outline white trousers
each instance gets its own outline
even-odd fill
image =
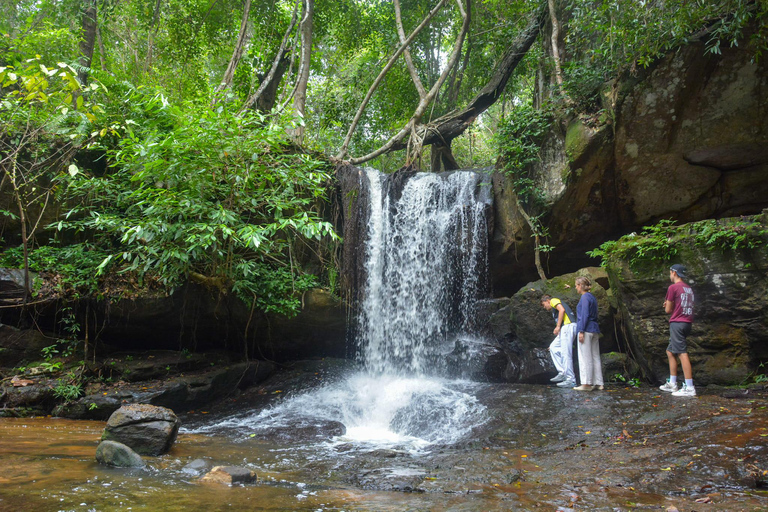
[[[575,381],[575,375],[573,367],[573,344],[576,334],[576,323],[569,323],[561,326],[558,336],[554,339],[549,348],[554,364],[558,372],[564,374],[567,379]]]
[[[599,333],[584,332],[584,343],[578,342],[578,357],[580,369],[580,379],[582,385],[596,385],[594,386],[604,385],[599,347]]]

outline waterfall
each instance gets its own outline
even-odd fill
[[[358,356],[365,369],[340,380],[285,399],[267,409],[241,413],[214,425],[198,428],[198,432],[233,430],[252,436],[308,427],[344,424],[344,434],[310,446],[310,451],[330,447],[329,456],[336,457],[335,445],[351,445],[360,450],[394,447],[420,452],[433,445],[458,442],[485,420],[485,408],[474,395],[482,384],[444,378],[441,372],[447,354],[453,350],[454,339],[471,328],[476,300],[487,295],[487,247],[492,193],[487,173],[460,171],[436,174],[420,173],[396,173],[390,176],[370,169],[358,174],[362,182],[359,196],[367,199],[368,210],[361,219],[368,219],[362,250],[358,316],[356,331]]]
[[[475,301],[488,293],[486,276],[488,236],[487,216],[491,201],[491,188],[487,174],[470,171],[439,173],[400,173],[386,175],[367,168],[364,179],[370,203],[369,222],[365,251],[365,287],[361,292],[357,329],[359,357],[370,372],[419,375],[440,373],[442,356],[453,349],[453,336],[467,330],[473,317]]]

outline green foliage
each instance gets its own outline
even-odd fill
[[[68,402],[76,399],[82,395],[83,391],[82,385],[80,383],[66,382],[59,379],[56,385],[53,389],[54,396]]]
[[[756,218],[743,218],[734,222],[730,221],[707,220],[682,226],[676,226],[674,221],[664,219],[655,225],[644,227],[640,235],[634,233],[626,235],[617,241],[607,241],[597,248],[586,253],[589,257],[601,258],[601,265],[605,266],[613,259],[627,259],[633,268],[647,262],[669,262],[677,255],[681,244],[689,244],[694,246],[716,249],[723,252],[753,249],[764,244],[768,231]]]
[[[111,274],[136,276],[140,283],[151,281],[169,291],[191,277],[226,292],[230,289],[262,310],[291,313],[300,305],[295,294],[317,284],[315,277],[303,274],[291,255],[291,246],[301,240],[338,239],[330,223],[323,220],[315,210],[324,199],[324,187],[330,178],[328,164],[292,149],[283,125],[270,122],[257,113],[239,115],[231,105],[220,105],[216,110],[175,107],[153,89],[122,88],[123,101],[107,105],[107,123],[118,135],[101,139],[93,147],[105,152],[114,169],[104,174],[84,172],[60,177],[59,199],[75,205],[60,222],[51,225],[68,237],[88,235],[101,261],[90,260],[84,267],[96,280]]]
[[[627,379],[624,374],[620,373],[615,373],[612,379],[615,382],[620,382],[628,385],[632,387],[636,388],[640,387],[640,382],[639,378],[635,377],[636,378]]]
[[[725,224],[713,219],[698,222],[694,237],[696,246],[717,248],[722,251],[730,250],[735,251],[745,249],[753,249],[765,243],[764,236],[768,233],[757,220],[745,220],[736,224]]]
[[[36,247],[29,253],[29,267],[31,271],[55,274],[58,278],[56,282],[58,287],[57,291],[64,294],[85,295],[99,293],[99,281],[95,270],[108,255],[104,250],[89,242],[81,243],[62,247],[58,245],[48,245]],[[22,247],[12,247],[0,253],[0,265],[7,268],[23,268],[23,260]]]
[[[552,108],[537,109],[527,105],[519,105],[514,108],[499,129],[496,141],[501,160],[503,164],[502,171],[513,179],[515,191],[523,201],[539,206],[543,204],[543,192],[537,185],[532,177],[531,165],[540,161],[540,146],[544,137],[550,129],[553,118]]]
[[[564,67],[564,86],[573,100],[590,111],[597,106],[595,101],[600,84],[627,71],[634,73],[638,67],[647,67],[671,50],[681,45],[700,39],[705,43],[705,52],[719,54],[723,46],[737,46],[744,43],[744,31],[748,24],[755,21],[758,29],[751,37],[749,42],[755,55],[759,57],[768,45],[768,3],[745,0],[725,0],[716,2],[679,0],[651,0],[647,1],[625,0],[567,0],[566,6],[570,16],[567,26],[565,44],[571,55],[570,61]]]

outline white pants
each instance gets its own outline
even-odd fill
[[[549,348],[555,366],[558,372],[564,374],[567,379],[575,381],[575,376],[573,368],[573,362],[572,351],[574,339],[576,335],[576,323],[569,323],[561,326],[558,336],[554,339]]]
[[[578,342],[578,355],[580,370],[580,379],[582,385],[593,385],[597,386],[604,385],[599,347],[599,333],[584,332],[584,343]]]

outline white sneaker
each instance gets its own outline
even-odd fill
[[[696,396],[696,392],[695,387],[688,387],[687,385],[683,384],[682,388],[679,390],[672,393],[672,396]]]
[[[557,387],[566,388],[571,388],[575,386],[576,384],[575,380],[569,379],[564,380],[564,381],[557,383]]]
[[[669,392],[674,392],[678,391],[678,388],[677,383],[671,383],[668,378],[666,382],[666,383],[658,388],[662,391]]]
[[[564,381],[566,378],[564,373],[558,373],[555,377],[550,379],[551,382],[555,382],[555,383]]]

